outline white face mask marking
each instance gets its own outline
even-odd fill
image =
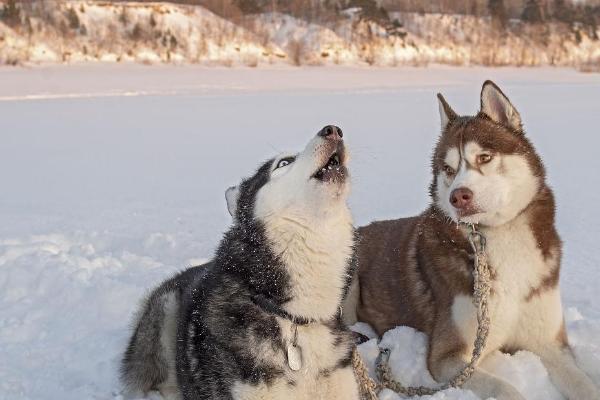
[[[454,222],[479,223],[490,226],[497,226],[508,222],[517,216],[531,201],[539,189],[539,179],[534,176],[526,157],[519,155],[494,154],[483,148],[477,143],[471,141],[464,145],[458,166],[455,170],[455,176],[449,176],[442,170],[437,178],[437,204]],[[459,210],[451,204],[451,197],[453,190],[465,188],[472,192],[472,206],[473,212],[469,212],[470,215],[460,215]],[[447,152],[445,158],[447,164],[453,168],[456,164],[457,148],[450,148]]]
[[[457,171],[461,160],[461,156],[457,147],[453,147],[448,150],[448,151],[445,158],[445,164],[452,168],[455,171]]]
[[[304,150],[296,156],[283,155],[276,158],[273,165],[269,181],[257,193],[255,205],[255,216],[260,219],[276,215],[301,219],[306,223],[310,221],[319,224],[319,219],[327,217],[330,213],[335,213],[338,208],[347,208],[345,203],[349,188],[349,181],[341,184],[323,182],[313,178],[314,174],[326,163],[331,154],[329,144],[326,139],[318,136],[311,140]]]

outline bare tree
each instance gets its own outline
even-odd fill
[[[521,19],[527,22],[534,23],[543,23],[546,19],[546,14],[543,6],[541,0],[528,0],[526,3],[522,14]]]
[[[490,13],[492,20],[492,24],[494,27],[503,29],[507,26],[508,18],[504,2],[504,0],[489,0],[488,5],[488,9]]]

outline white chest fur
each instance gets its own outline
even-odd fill
[[[328,320],[338,312],[342,298],[342,293],[347,277],[347,266],[352,253],[353,237],[352,221],[346,209],[330,217],[330,220],[316,224],[305,219],[299,218],[272,216],[264,219],[267,235],[273,246],[275,252],[285,265],[290,278],[291,294],[291,300],[284,305],[286,311],[294,315],[320,320]]]
[[[486,251],[493,275],[492,292],[489,303],[491,319],[491,327],[486,353],[504,346],[518,348],[531,348],[531,344],[550,341],[556,337],[562,325],[562,312],[558,287],[543,291],[530,297],[531,292],[539,287],[558,262],[558,255],[545,258],[538,246],[527,220],[527,216],[520,216],[510,223],[499,227],[488,229],[483,231],[487,238],[487,247]],[[466,343],[470,345],[474,341],[476,326],[475,308],[471,296],[456,296],[452,308],[452,318]]]

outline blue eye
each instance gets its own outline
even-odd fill
[[[287,166],[288,165],[292,163],[295,159],[295,157],[288,157],[280,160],[277,164],[275,169],[276,169]]]

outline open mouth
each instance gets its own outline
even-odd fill
[[[320,181],[326,182],[333,181],[342,181],[347,174],[346,168],[343,164],[344,156],[344,147],[342,143],[340,143],[324,165],[315,172],[312,177]]]

